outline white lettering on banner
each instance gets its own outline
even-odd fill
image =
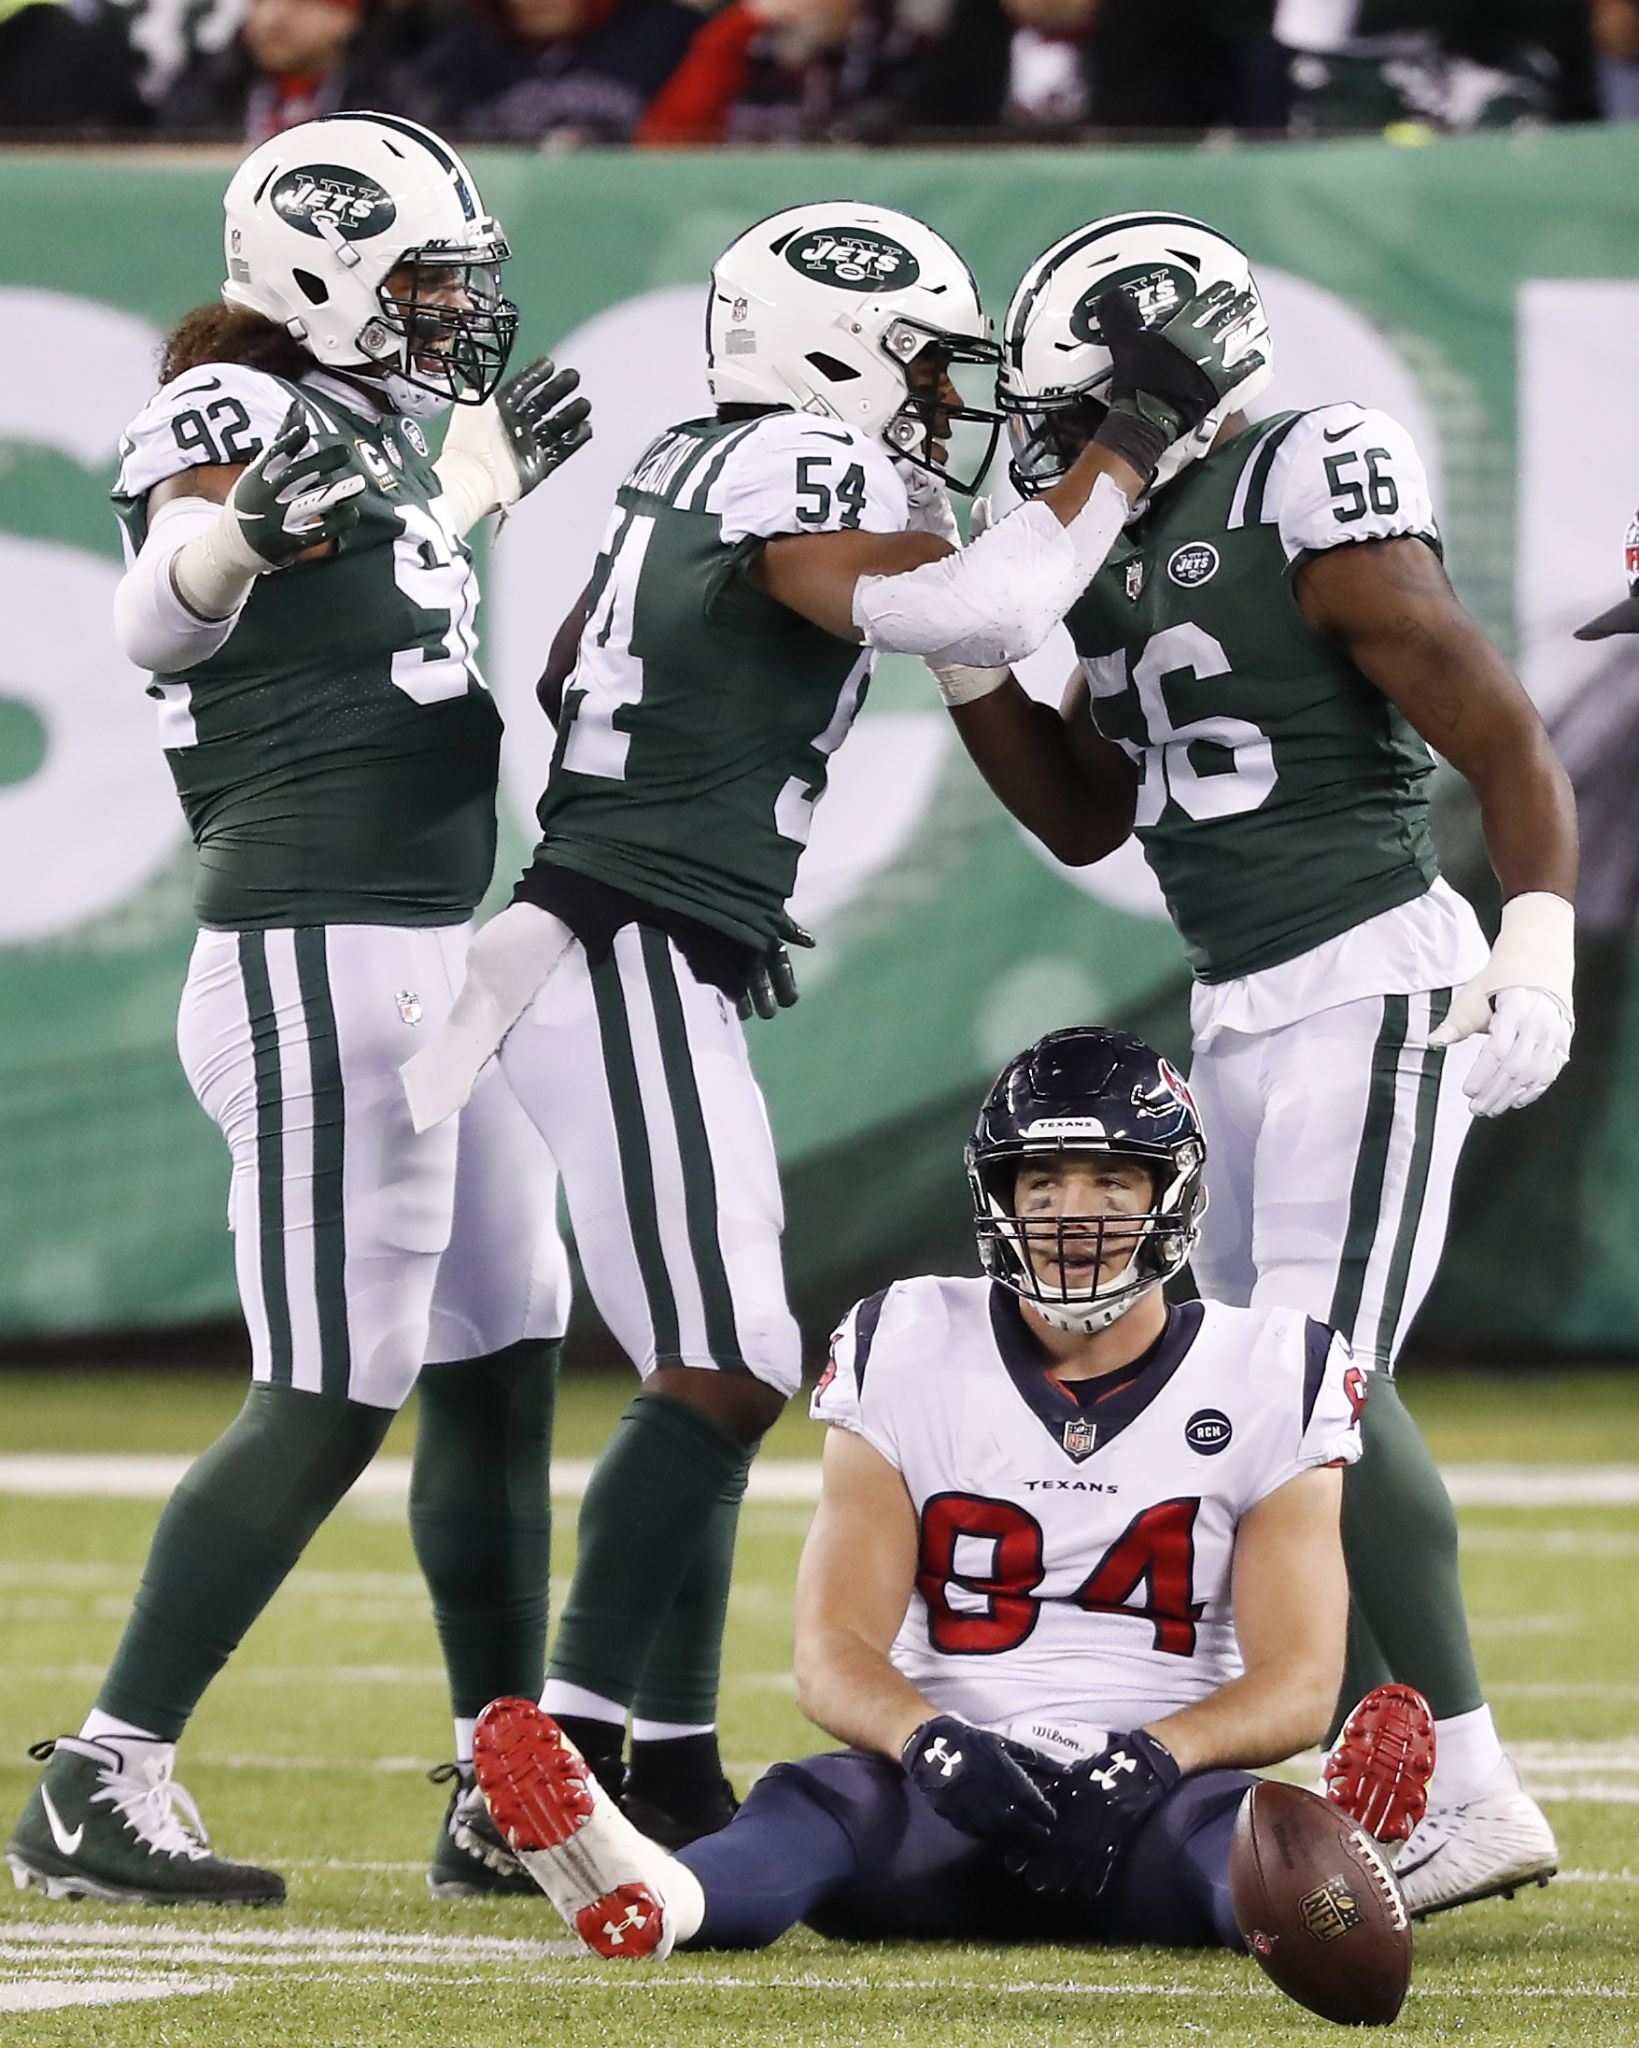
[[[0,615],[7,623],[0,649],[0,698],[28,707],[45,731],[45,753],[33,773],[0,787],[0,943],[36,940],[74,928],[130,899],[172,858],[187,833],[154,732],[155,708],[143,692],[146,679],[125,660],[114,640],[111,604],[120,569],[108,556],[63,544],[0,531]],[[58,293],[0,288],[0,440],[46,446],[93,472],[98,496],[110,481],[120,432],[152,391],[157,333],[148,323],[113,308]]]

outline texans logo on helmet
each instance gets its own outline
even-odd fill
[[[1168,1086],[1194,1116],[1198,1116],[1192,1094],[1185,1080],[1175,1067],[1164,1056],[1158,1059],[1158,1069]]]

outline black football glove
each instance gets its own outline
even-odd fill
[[[321,448],[315,440],[307,412],[299,400],[292,403],[273,438],[236,480],[225,507],[249,553],[264,570],[284,568],[307,550],[327,540],[334,541],[355,524],[360,514],[355,500],[368,486],[348,444],[335,443]]]
[[[945,1820],[976,1839],[1032,1850],[1045,1844],[1055,1824],[1055,1809],[1044,1788],[1059,1776],[1058,1767],[1029,1747],[949,1715],[938,1715],[923,1723],[908,1740],[902,1753],[904,1768],[918,1790]]]
[[[1225,356],[1242,338],[1241,330],[1258,309],[1255,296],[1220,281],[1193,297],[1161,325],[1145,328],[1137,301],[1122,288],[1107,291],[1095,304],[1094,316],[1113,361],[1108,414],[1094,437],[1148,478],[1169,445],[1195,428],[1233,389],[1264,364],[1264,355],[1255,350],[1240,354],[1231,366]]]
[[[1050,1790],[1057,1821],[1050,1848],[1027,1859],[1022,1874],[1035,1890],[1071,1893],[1086,1902],[1098,1898],[1109,1884],[1138,1825],[1180,1779],[1180,1769],[1166,1748],[1143,1729],[1111,1736],[1104,1750],[1062,1770]]]
[[[494,396],[496,413],[517,478],[519,498],[526,496],[591,438],[590,405],[586,398],[570,398],[581,382],[575,369],[556,370],[551,357],[541,357],[501,384]]]
[[[780,1009],[792,1007],[798,1000],[799,994],[788,945],[813,948],[816,940],[806,930],[782,914],[779,934],[749,970],[746,988],[737,1005],[739,1017],[746,1022],[754,1016],[766,1020],[774,1019]]]

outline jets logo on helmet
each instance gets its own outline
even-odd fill
[[[1107,216],[1059,240],[1029,267],[1015,292],[1005,319],[998,399],[1009,432],[1011,479],[1025,496],[1046,489],[1064,475],[1102,420],[1113,362],[1092,309],[1106,292],[1119,287],[1133,297],[1146,327],[1166,321],[1188,300],[1216,282],[1253,294],[1257,309],[1235,341],[1232,363],[1257,349],[1265,360],[1194,428],[1164,452],[1150,487],[1153,494],[1209,450],[1222,422],[1265,389],[1273,372],[1267,321],[1246,254],[1231,240],[1201,221],[1183,215],[1150,212]]]
[[[1000,417],[993,409],[950,398],[945,380],[958,365],[994,366],[1000,358],[971,273],[955,250],[923,222],[896,211],[849,202],[825,202],[790,208],[755,225],[727,248],[713,269],[707,319],[708,379],[715,404],[795,409],[831,417],[883,442],[892,456],[932,471],[963,491],[975,489],[994,449]],[[962,423],[986,428],[986,445],[963,476],[954,475],[936,449]]]
[[[1047,1321],[1065,1330],[1096,1331],[1115,1321],[1186,1263],[1206,1208],[1204,1136],[1187,1088],[1172,1065],[1131,1034],[1080,1026],[1049,1034],[1010,1062],[992,1085],[965,1153],[980,1260],[989,1276],[1029,1303]],[[1065,1154],[1091,1154],[1143,1165],[1154,1181],[1148,1208],[1140,1212],[1021,1218],[1015,1193],[1019,1175],[1028,1162]],[[1094,1276],[1086,1285],[1044,1279],[1030,1250],[1046,1238],[1056,1247],[1051,1264],[1065,1274],[1065,1248],[1080,1249]],[[1104,1270],[1118,1251],[1126,1254],[1114,1272]]]
[[[501,290],[500,267],[511,254],[497,223],[483,209],[470,173],[459,157],[434,133],[397,115],[340,113],[291,128],[258,147],[242,163],[225,193],[227,276],[221,296],[280,324],[323,366],[372,376],[402,413],[425,418],[451,403],[481,403],[501,380],[515,335],[518,315]]]

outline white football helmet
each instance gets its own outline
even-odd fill
[[[339,113],[293,127],[259,146],[242,163],[225,192],[226,303],[251,309],[282,326],[326,368],[365,370],[378,377],[400,410],[426,418],[451,403],[479,403],[493,391],[505,368],[517,327],[517,311],[502,294],[499,268],[511,252],[461,159],[432,132],[407,119],[379,113]],[[409,275],[390,295],[386,281],[400,269]]]
[[[1098,298],[1113,288],[1123,288],[1137,300],[1146,327],[1163,321],[1204,288],[1221,281],[1237,292],[1258,292],[1248,259],[1236,244],[1204,223],[1180,214],[1145,212],[1107,216],[1059,240],[1027,269],[1014,294],[1005,319],[998,399],[1008,426],[1011,451],[1010,474],[1021,494],[1034,495],[1064,475],[1103,417],[1112,362],[1092,310]],[[1266,359],[1189,433],[1172,444],[1161,457],[1150,490],[1157,490],[1207,451],[1224,419],[1265,389],[1272,375],[1272,352],[1266,316],[1258,297],[1256,313],[1236,339],[1237,356],[1258,348]]]
[[[1000,418],[990,407],[940,405],[934,393],[913,387],[908,368],[930,343],[938,345],[940,366],[998,363],[999,353],[972,274],[959,254],[925,223],[892,209],[841,201],[803,204],[767,217],[732,243],[713,268],[707,319],[708,380],[715,404],[789,408],[831,416],[883,441],[892,456],[931,470],[962,491],[974,490],[994,450]],[[930,441],[937,414],[943,439],[943,421],[974,421],[990,430],[984,457],[965,480],[954,477],[930,455]]]

